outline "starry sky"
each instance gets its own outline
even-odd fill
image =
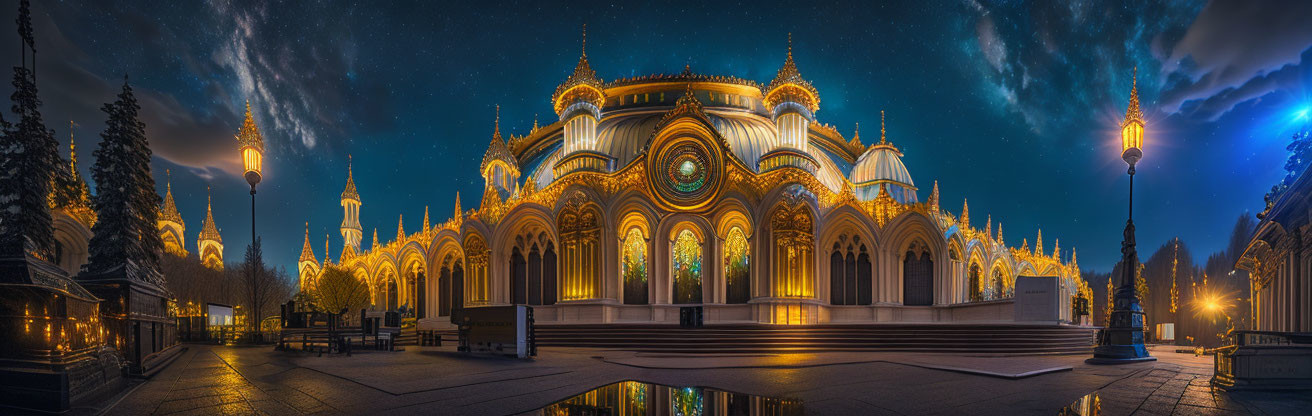
[[[266,260],[294,272],[307,220],[316,254],[322,259],[325,234],[331,234],[334,259],[341,248],[339,199],[351,154],[361,198],[366,247],[373,229],[389,241],[402,214],[407,231],[417,231],[426,205],[435,224],[448,219],[457,190],[471,208],[482,193],[477,167],[491,134],[495,105],[499,105],[503,133],[527,134],[536,116],[544,125],[554,116],[548,98],[578,60],[581,25],[588,24],[588,57],[603,80],[683,70],[769,82],[784,60],[789,31],[799,71],[821,91],[819,118],[849,137],[856,122],[866,126],[866,142],[876,135],[880,109],[888,112],[888,137],[906,153],[904,160],[924,197],[937,179],[945,206],[959,215],[962,198],[970,199],[972,223],[981,228],[990,213],[1013,246],[1043,230],[1048,251],[1057,237],[1064,251],[1077,248],[1084,269],[1108,272],[1117,260],[1127,196],[1117,130],[1128,100],[1135,66],[1148,125],[1147,145],[1136,179],[1136,221],[1140,246],[1153,248],[1178,235],[1201,256],[1222,249],[1237,216],[1262,209],[1262,194],[1281,177],[1288,136],[1306,122],[1312,66],[1312,2],[1218,1],[1206,2],[1079,1],[1047,2],[862,2],[827,4],[820,2],[661,2],[659,6],[625,2],[155,2],[35,1],[33,7],[43,114],[60,139],[74,135],[85,177],[104,121],[99,105],[112,100],[126,73],[137,90],[154,156],[153,169],[161,195],[170,169],[176,202],[187,224],[187,249],[194,250],[210,186],[229,261],[237,261],[249,240],[250,203],[233,138],[248,99],[266,139],[265,180],[258,186],[259,231],[265,242]],[[19,40],[12,30],[0,53],[17,65]],[[1,11],[0,22],[13,22],[13,6]]]

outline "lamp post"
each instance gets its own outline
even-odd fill
[[[245,119],[243,125],[237,136],[240,146],[240,150],[244,168],[244,177],[250,186],[250,193],[252,200],[252,215],[251,219],[252,237],[252,245],[256,239],[255,224],[255,205],[256,185],[263,179],[261,174],[263,146],[262,136],[254,122],[249,105],[247,101]]]
[[[243,124],[236,137],[240,145],[240,151],[244,169],[244,177],[250,186],[251,204],[251,226],[252,238],[251,243],[253,249],[256,241],[255,214],[255,204],[256,186],[262,179],[263,140],[258,128],[253,119],[249,102],[247,100],[245,118]],[[253,303],[259,299],[256,291],[260,290],[256,277],[255,263],[249,266],[251,289],[250,327],[259,336],[259,306]]]
[[[1120,130],[1122,149],[1122,159],[1128,164],[1129,188],[1129,212],[1126,226],[1123,232],[1121,274],[1113,277],[1117,282],[1114,292],[1108,294],[1113,297],[1113,306],[1108,327],[1103,330],[1092,358],[1085,361],[1092,364],[1114,364],[1147,361],[1156,361],[1155,357],[1150,356],[1144,344],[1144,314],[1137,291],[1136,278],[1139,263],[1137,255],[1133,219],[1133,181],[1136,163],[1143,157],[1144,122],[1137,94],[1137,68],[1135,68],[1135,81],[1126,115]]]

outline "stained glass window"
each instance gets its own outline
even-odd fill
[[[749,261],[749,247],[748,242],[741,228],[732,227],[724,244],[726,287],[727,285],[726,303],[745,303],[750,300]]]
[[[701,243],[692,231],[685,229],[678,233],[672,247],[672,260],[674,283],[673,303],[702,303],[702,297],[702,250]]]
[[[626,234],[622,243],[622,255],[621,262],[624,290],[624,304],[648,304],[648,277],[646,256],[647,246],[641,230],[635,227],[630,229]]]
[[[673,389],[671,392],[673,404],[673,414],[679,416],[699,416],[703,415],[704,407],[704,394],[701,388],[685,387],[686,388]]]

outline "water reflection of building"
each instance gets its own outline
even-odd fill
[[[479,170],[486,184],[477,209],[463,210],[458,195],[452,218],[430,226],[426,209],[421,229],[407,234],[399,223],[395,239],[361,246],[360,197],[349,169],[343,194],[342,250],[335,263],[369,284],[373,303],[381,308],[414,305],[422,327],[443,326],[454,306],[534,304],[538,323],[676,322],[681,305],[704,305],[706,321],[751,323],[926,322],[1008,316],[1016,275],[1050,276],[1061,281],[1060,304],[1091,296],[1079,273],[1074,251],[1064,252],[1054,243],[1045,250],[1041,231],[1032,246],[1024,239],[1018,248],[1005,245],[1001,224],[972,225],[965,201],[958,216],[941,207],[937,183],[925,190],[915,183],[895,143],[918,145],[907,129],[901,140],[881,126],[878,140],[867,146],[855,130],[850,138],[816,118],[820,93],[798,72],[790,48],[784,64],[770,83],[691,72],[601,81],[585,55],[550,98],[559,121],[505,138],[496,122]],[[298,269],[302,289],[311,288],[331,259],[318,260],[306,234]],[[1062,317],[1071,320],[1071,307],[1064,307]]]
[[[673,387],[630,381],[604,386],[553,404],[541,410],[540,414],[548,416],[599,415],[628,416],[667,415],[705,416],[726,415],[772,415],[779,416],[800,415],[804,414],[802,402],[798,400],[734,393],[699,387]]]

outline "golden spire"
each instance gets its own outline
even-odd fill
[[[403,228],[403,215],[399,214],[398,219],[398,225],[397,232],[396,241],[403,241],[406,235]]]
[[[376,226],[373,230],[371,247],[375,250],[379,247],[380,243],[379,241]]]
[[[813,113],[818,110],[820,101],[818,95],[818,91],[800,75],[793,58],[791,32],[788,36],[788,50],[785,63],[778,71],[775,78],[763,89],[764,101],[767,107],[772,108],[783,102],[794,102],[803,106]]]
[[[931,193],[929,197],[929,203],[932,213],[939,214],[939,207],[940,197],[938,185],[937,180],[935,180],[933,186]]]
[[[1052,257],[1056,259],[1059,263],[1061,259],[1060,255],[1059,238],[1054,240],[1054,247]]]
[[[1042,232],[1039,228],[1036,239],[1035,253],[1038,255],[1043,255],[1043,243]]]
[[[1005,242],[1003,238],[1003,227],[1001,223],[999,223],[999,227],[997,231],[997,234],[996,238],[997,244],[1004,246],[1005,246]]]
[[[462,218],[463,212],[461,206],[460,195],[458,191],[455,197],[453,218],[458,220]]]
[[[76,123],[70,119],[69,123],[70,127],[70,138],[69,142],[70,160],[70,171],[76,176],[78,172],[77,169],[77,160],[73,129],[76,127]]]
[[[494,129],[493,138],[501,141],[502,136],[499,130],[499,103],[495,107]]]
[[[350,200],[359,202],[360,198],[355,184],[353,180],[353,159],[352,155],[348,154],[348,180],[345,188],[341,195],[341,200]]]
[[[531,133],[536,132],[539,128],[538,118],[538,114],[535,113],[534,116],[533,122],[533,126],[531,129]]]
[[[1137,90],[1137,66],[1135,66],[1131,94],[1129,105],[1126,112],[1124,124],[1134,121],[1144,125],[1143,115],[1140,106]]]
[[[961,228],[965,229],[970,227],[969,214],[968,205],[968,201],[963,198],[963,204],[962,213],[959,222],[961,224]]]
[[[571,104],[579,100],[591,103],[598,108],[604,104],[604,94],[602,90],[602,81],[596,77],[596,73],[590,66],[586,54],[586,23],[583,28],[583,38],[580,58],[573,72],[563,83],[558,86],[552,96],[553,109],[559,116]]]
[[[880,145],[884,145],[887,144],[886,135],[885,110],[881,110],[881,128]]]
[[[203,223],[200,235],[200,240],[210,240],[221,243],[222,242],[220,233],[215,224],[212,214],[212,197],[210,194],[210,188],[207,186],[207,212],[206,217]]]
[[[986,227],[984,233],[985,236],[991,236],[993,235],[992,228],[991,214],[986,215]]]
[[[859,122],[855,124],[854,133],[853,137],[849,142],[849,144],[855,147],[863,147],[860,140],[859,131]]]
[[[162,203],[162,207],[160,210],[160,220],[165,221],[173,221],[182,224],[183,222],[179,212],[178,212],[174,198],[171,192],[171,171],[166,168],[166,194]]]
[[[325,265],[331,264],[330,247],[330,235],[326,233],[325,236],[325,259],[323,263]]]
[[[302,252],[300,256],[299,261],[304,262],[317,262],[317,259],[314,254],[309,240],[309,236],[308,221],[307,221],[305,226],[305,230],[303,246]]]
[[[427,233],[430,229],[429,212],[428,206],[425,206],[424,215],[422,223],[422,228],[421,232]]]
[[[243,124],[236,137],[242,147],[250,146],[263,151],[263,141],[261,133],[253,118],[249,100],[247,100]]]
[[[1027,239],[1023,238],[1022,240],[1022,244],[1020,248],[1021,251],[1028,251],[1029,249]]]

